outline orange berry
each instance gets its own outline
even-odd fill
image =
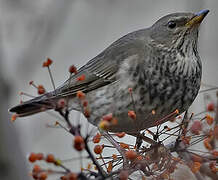
[[[101,139],[101,134],[97,133],[93,138],[92,142],[93,140],[93,143],[99,143]]]
[[[78,151],[82,151],[84,149],[85,145],[84,140],[81,136],[78,135],[74,137],[74,148]]]
[[[113,167],[112,161],[111,160],[108,164],[107,171],[109,173],[112,171]]]
[[[37,160],[43,160],[44,158],[43,153],[37,153],[36,156],[37,156]]]
[[[103,146],[101,145],[96,145],[94,148],[94,152],[97,154],[101,154],[103,150]]]
[[[77,98],[81,100],[85,98],[85,94],[81,91],[77,91]]]
[[[139,155],[135,158],[139,161],[143,160],[143,157]]]
[[[38,165],[34,165],[32,172],[35,173],[39,173],[41,170],[40,166]]]
[[[175,111],[175,114],[179,114],[179,110],[177,108]]]
[[[128,112],[128,116],[131,118],[135,120],[136,119],[136,115],[134,111],[132,111],[132,110]]]
[[[55,158],[53,154],[48,154],[46,158],[46,161],[49,163],[55,163]]]
[[[37,159],[37,155],[35,153],[31,153],[29,156],[29,158],[28,158],[31,163],[35,162]]]
[[[14,122],[18,116],[18,114],[13,114],[11,117],[11,121]]]
[[[210,143],[211,140],[208,138],[207,137],[204,141],[204,145],[206,149],[211,150],[212,150],[212,147]]]
[[[73,65],[71,65],[69,69],[69,71],[72,75],[72,73],[77,74],[78,73],[77,68]]]
[[[129,171],[123,170],[119,173],[119,179],[122,180],[127,180],[129,175],[128,176],[128,172]]]
[[[73,173],[69,173],[68,176],[68,180],[77,180],[77,174]]]
[[[124,137],[126,134],[125,132],[119,132],[121,133],[116,133],[115,135],[120,138]]]
[[[84,81],[85,79],[85,75],[84,74],[82,75],[78,77],[77,76],[77,81]]]
[[[124,149],[129,149],[129,145],[124,143],[120,142],[120,147]]]
[[[208,125],[212,125],[214,120],[214,118],[208,114],[206,114],[206,120]]]
[[[199,171],[201,166],[201,163],[199,162],[194,162],[191,167],[192,172],[195,173]]]
[[[136,159],[137,157],[137,153],[136,152],[132,150],[129,150],[125,152],[125,154],[126,158],[132,161]]]
[[[215,110],[215,107],[214,103],[209,103],[207,106],[207,111],[211,111],[210,112]]]
[[[113,160],[117,160],[117,155],[115,154],[112,155]]]
[[[46,172],[42,172],[38,175],[38,179],[41,180],[46,180],[47,178],[47,173]]]
[[[90,116],[90,112],[88,108],[84,108],[84,116],[87,118],[91,117]]]
[[[45,93],[45,89],[44,89],[43,85],[39,85],[38,88],[38,94],[44,94]]]
[[[49,58],[47,58],[47,61],[43,62],[43,66],[42,64],[43,67],[48,67],[54,62]]]

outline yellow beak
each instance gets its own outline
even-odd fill
[[[195,14],[195,16],[186,23],[185,26],[192,27],[196,25],[198,25],[202,22],[205,17],[209,12],[209,10],[201,10],[201,11]]]

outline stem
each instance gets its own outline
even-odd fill
[[[88,137],[86,137],[85,142],[85,149],[87,152],[92,161],[95,165],[99,172],[99,173],[104,180],[105,177],[105,173],[101,167],[98,163],[96,159],[93,155],[88,146],[88,142],[87,144],[88,140]]]
[[[55,89],[56,91],[54,80],[49,66],[48,65],[48,70],[49,74],[52,84],[55,94],[56,94],[56,93]]]

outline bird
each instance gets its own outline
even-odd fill
[[[162,123],[169,120],[169,118],[163,118],[171,114],[175,117],[188,109],[195,99],[200,88],[202,73],[202,65],[198,50],[198,37],[200,24],[209,12],[207,9],[196,13],[182,12],[169,14],[156,21],[152,26],[129,33],[117,40],[95,57],[88,61],[85,65],[78,69],[78,72],[65,81],[61,86],[52,91],[11,108],[9,111],[15,113],[20,117],[27,116],[55,108],[58,101],[61,99],[67,100],[69,108],[86,114],[81,106],[81,99],[77,98],[77,93],[81,92],[85,94],[85,98],[88,103],[87,107],[89,114],[87,118],[90,123],[98,127],[104,118],[110,117],[117,120],[107,126],[107,131],[114,132],[118,132],[135,133],[148,128],[155,126],[158,122]],[[80,76],[85,76],[84,81],[77,81]]]

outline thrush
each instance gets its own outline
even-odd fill
[[[100,123],[103,117],[112,116],[117,122],[107,127],[107,131],[134,133],[139,131],[156,125],[158,121],[162,123],[168,120],[166,116],[176,111],[180,114],[187,110],[193,102],[197,95],[200,87],[202,72],[202,66],[197,47],[199,27],[204,17],[208,14],[209,10],[202,10],[197,13],[175,13],[167,15],[161,18],[150,27],[132,32],[120,38],[78,70],[77,74],[72,76],[53,92],[50,92],[11,108],[10,111],[17,113],[20,117],[29,115],[55,108],[59,99],[67,99],[69,108],[85,113],[81,105],[81,100],[75,97],[78,91],[85,93],[88,104],[86,108],[90,114],[87,117],[88,121],[96,126]],[[77,81],[80,76],[86,77],[83,81]]]

